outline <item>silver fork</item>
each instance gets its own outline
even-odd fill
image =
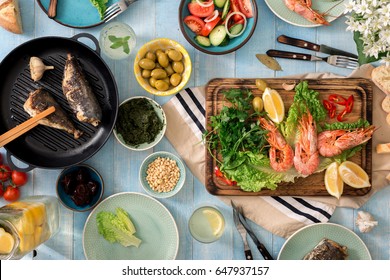
[[[318,57],[313,55],[300,53],[282,51],[278,50],[269,50],[265,53],[271,57],[275,57],[291,59],[310,61],[324,61],[334,66],[351,69],[357,69],[359,66],[358,59],[350,57],[338,55],[331,55],[327,57]]]
[[[114,18],[123,12],[133,3],[137,1],[138,0],[119,0],[119,1],[113,4],[106,9],[103,20],[105,22],[107,22]]]
[[[243,240],[244,246],[245,256],[247,260],[253,260],[253,257],[247,241],[247,232],[246,230],[241,223],[239,219],[239,214],[234,205],[233,201],[231,201],[231,203],[233,207],[233,217],[235,225],[237,229]]]

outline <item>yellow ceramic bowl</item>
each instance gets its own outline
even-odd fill
[[[192,65],[190,57],[187,51],[182,45],[175,41],[170,39],[164,38],[159,38],[154,40],[150,41],[142,46],[139,50],[135,58],[134,65],[134,73],[137,80],[140,85],[147,91],[152,94],[160,96],[166,96],[170,95],[175,94],[183,89],[187,83],[190,78],[191,73],[192,69]],[[182,79],[180,83],[175,87],[170,86],[170,88],[166,91],[160,91],[150,85],[148,79],[143,78],[141,74],[142,68],[140,68],[138,64],[141,59],[144,58],[147,52],[150,51],[154,52],[159,49],[165,50],[171,48],[172,48],[181,52],[183,56],[184,70],[182,74]]]

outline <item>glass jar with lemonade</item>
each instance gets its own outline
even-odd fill
[[[11,259],[19,259],[52,237],[58,231],[59,225],[59,204],[57,198],[52,196],[33,196],[22,200],[11,203],[0,208],[0,260]]]

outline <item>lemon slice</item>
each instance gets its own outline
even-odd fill
[[[220,214],[219,214],[216,212],[208,209],[204,209],[202,212],[203,214],[206,218],[212,230],[212,232],[214,236],[218,236],[223,232],[224,226],[224,221]]]
[[[0,254],[9,254],[12,250],[14,246],[15,241],[11,234],[7,232],[2,228],[0,228]]]
[[[343,192],[343,189],[344,183],[340,175],[339,176],[338,168],[339,166],[337,162],[334,162],[330,164],[326,170],[325,174],[325,178],[324,178],[326,190],[327,190],[329,194],[339,199]]]
[[[357,188],[362,188],[371,186],[368,175],[360,166],[353,162],[349,161],[345,161],[339,166],[338,170],[341,177],[344,182],[352,187]]]
[[[278,123],[282,122],[284,118],[285,114],[285,110],[283,101],[279,93],[275,90],[271,89],[267,87],[264,91],[262,97],[264,105],[264,110],[267,112],[269,117],[273,122]]]

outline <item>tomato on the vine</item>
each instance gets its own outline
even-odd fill
[[[18,187],[15,187],[10,185],[8,186],[7,186],[3,196],[4,196],[4,199],[11,202],[18,200],[20,196],[20,191]]]
[[[11,179],[14,185],[19,187],[25,185],[27,181],[27,174],[24,172],[18,172],[20,171],[13,170],[11,175]]]
[[[7,181],[10,177],[11,175],[11,171],[12,172],[10,167],[6,165],[0,165],[0,181],[5,182],[3,181]]]

